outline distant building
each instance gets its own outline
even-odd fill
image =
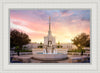
[[[60,45],[62,45],[62,48],[72,49],[76,49],[77,47],[71,43],[64,43],[66,44],[61,43]]]
[[[23,45],[23,49],[28,50],[30,50],[35,49],[40,47],[37,47],[41,45],[44,46],[44,44],[36,43],[35,43],[29,43],[31,44]],[[73,44],[71,43],[61,43],[59,44],[63,47],[61,48],[65,48],[69,50],[76,49],[78,48]],[[90,50],[90,47],[86,47],[83,49],[87,50]],[[55,43],[55,47],[58,48],[57,45],[58,47],[58,43]],[[24,49],[24,47],[25,47],[25,48]],[[14,48],[13,47],[13,49],[14,49]]]
[[[30,43],[26,45],[23,45],[23,49],[26,50],[31,50],[35,48],[39,48],[37,47],[41,44],[37,43]]]
[[[29,43],[31,44],[23,45],[23,49],[28,50],[30,50],[38,48],[40,47],[37,47],[41,45],[44,46],[44,44],[36,43]],[[72,49],[76,49],[77,47],[71,43],[66,43],[62,44],[64,43],[59,44],[63,47],[61,48],[65,48],[71,50]],[[58,48],[57,45],[58,47],[58,43],[55,43],[55,47]],[[85,49],[87,49],[86,47]],[[25,48],[24,49],[24,47],[25,47]]]

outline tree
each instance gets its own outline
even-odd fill
[[[39,48],[43,48],[43,46],[42,41],[38,47]]]
[[[80,51],[81,49],[81,55],[83,55],[83,48],[88,46],[89,48],[90,46],[90,36],[84,33],[81,33],[81,34],[77,36],[73,39],[72,39],[74,46],[75,44]]]
[[[14,47],[18,46],[21,51],[22,47],[22,46],[27,44],[30,43],[31,40],[30,40],[28,35],[26,33],[20,32],[16,30],[11,30],[10,33],[10,46],[11,48]]]
[[[18,57],[20,54],[19,55],[20,50],[18,45],[17,47],[16,45],[15,52],[17,52]]]
[[[60,45],[60,43],[59,41],[57,47],[58,48],[62,48],[64,46]]]
[[[78,49],[83,49],[85,47],[90,47],[90,36],[85,33],[81,33],[81,34],[74,37],[74,39],[72,39],[73,44],[77,46]]]

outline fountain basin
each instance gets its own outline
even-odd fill
[[[67,54],[33,54],[33,58],[40,60],[61,60],[67,58]]]

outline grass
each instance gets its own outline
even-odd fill
[[[33,52],[30,50],[26,50],[22,49],[24,50],[20,50],[20,52]],[[16,53],[18,50],[15,50]]]
[[[79,52],[79,53],[83,50],[84,54],[86,50],[83,49],[82,50],[80,49],[74,49],[72,50],[67,51],[70,52]]]
[[[30,50],[22,50],[19,52],[33,52]]]

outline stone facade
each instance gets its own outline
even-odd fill
[[[53,46],[54,44],[55,46],[55,37],[51,36],[46,36],[45,38],[44,36],[44,45],[48,45],[48,41],[50,40]],[[47,38],[49,37],[49,39]]]

